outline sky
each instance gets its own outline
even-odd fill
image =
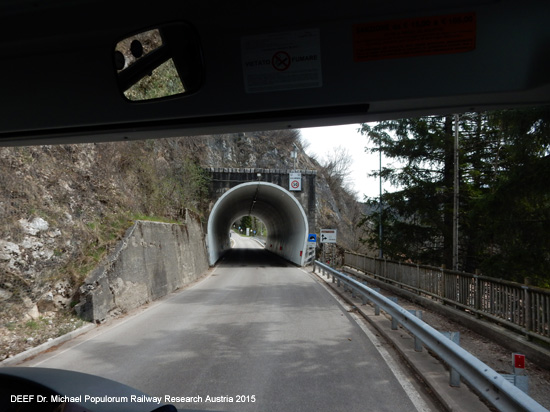
[[[360,124],[349,124],[349,125],[309,128],[300,129],[303,140],[310,144],[305,153],[311,155],[315,154],[318,160],[326,159],[327,155],[331,153],[335,148],[341,146],[347,149],[352,158],[353,162],[348,183],[353,190],[357,192],[359,201],[363,201],[365,195],[371,197],[379,197],[379,180],[368,176],[373,171],[379,169],[379,154],[365,152],[365,148],[369,143],[366,136],[361,135],[358,131]],[[383,184],[383,191],[389,190],[388,183]]]

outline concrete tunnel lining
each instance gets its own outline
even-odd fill
[[[302,267],[304,262],[308,236],[308,220],[303,208],[293,194],[279,186],[268,182],[248,182],[239,185],[229,190],[222,195],[215,204],[209,216],[207,228],[207,241],[210,265],[214,264],[231,248],[229,234],[232,223],[243,216],[250,215],[259,218],[266,225],[268,233],[266,249]]]

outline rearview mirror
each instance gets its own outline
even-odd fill
[[[204,70],[201,50],[197,34],[191,26],[182,22],[163,25],[132,35],[118,42],[114,52],[114,61],[120,90],[127,99],[133,101],[141,101],[193,93],[200,89],[202,83]]]

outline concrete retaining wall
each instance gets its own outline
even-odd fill
[[[199,219],[188,212],[185,224],[181,225],[142,221],[138,221],[130,228],[105,265],[96,269],[88,276],[80,290],[80,302],[75,308],[78,314],[85,320],[101,322],[111,314],[125,312],[161,297],[194,281],[209,268],[203,232]]]

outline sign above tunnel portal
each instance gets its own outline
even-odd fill
[[[337,235],[337,229],[321,229],[320,232],[320,243],[336,243]]]
[[[308,242],[312,243],[316,243],[317,241],[317,235],[315,234],[309,234],[308,238]]]
[[[290,173],[289,174],[289,191],[301,191],[302,189],[301,173],[296,172],[292,172]]]

